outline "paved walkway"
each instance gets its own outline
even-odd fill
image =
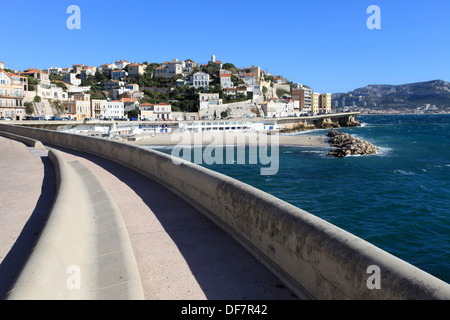
[[[4,297],[27,258],[45,222],[52,205],[56,189],[56,185],[54,168],[44,152],[38,149],[26,147],[23,143],[0,137],[0,300]]]
[[[140,273],[146,299],[153,300],[253,299],[258,300],[281,299],[296,299],[293,295],[264,267],[228,235],[182,199],[148,178],[134,171],[110,161],[94,156],[73,151],[60,149],[67,160],[72,161],[77,160],[92,170],[105,185],[121,209],[130,237]],[[24,235],[21,229],[29,218],[34,216],[37,210],[36,204],[41,199],[39,207],[41,213],[48,205],[48,198],[53,199],[54,192],[54,181],[50,181],[47,159],[41,157],[33,150],[20,143],[0,137],[0,176],[2,197],[0,207],[0,298],[4,292],[5,284],[11,284],[8,275],[15,273],[10,270],[24,259],[13,259],[17,253],[9,251],[15,246],[14,241]],[[42,227],[42,222],[33,224],[37,228]],[[8,260],[19,261],[13,266]],[[41,188],[47,193],[44,197],[40,192]],[[30,250],[29,244],[23,251]],[[8,195],[3,199],[4,192]],[[32,242],[34,236],[27,242]],[[6,254],[10,259],[4,259]]]

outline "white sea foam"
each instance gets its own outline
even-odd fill
[[[324,129],[311,129],[313,130],[296,131],[298,132],[283,133],[279,135],[284,136],[292,136],[303,135],[312,133],[316,133],[320,131],[324,131]]]
[[[394,173],[398,173],[404,175],[415,175],[415,173],[413,172],[408,171],[399,169],[395,170],[394,169]]]
[[[379,147],[378,145],[378,151],[377,155],[380,156],[387,156],[392,150],[391,148],[387,147]]]

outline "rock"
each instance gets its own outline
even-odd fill
[[[349,134],[341,132],[334,130],[328,132],[327,136],[329,137],[328,143],[332,146],[337,148],[328,153],[327,155],[342,158],[348,155],[354,155],[375,154],[378,152],[378,148],[371,143],[362,139],[356,138]]]

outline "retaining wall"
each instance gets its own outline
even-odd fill
[[[227,231],[265,265],[301,298],[322,299],[450,299],[450,285],[365,241],[319,218],[268,194],[241,182],[197,165],[178,159],[174,162],[170,155],[155,151],[123,143],[96,138],[58,132],[7,125],[0,125],[0,129],[22,135],[28,136],[40,141],[94,154],[123,164],[159,182],[191,203],[212,220]],[[372,274],[372,265],[379,269],[380,289],[369,287],[377,273]]]

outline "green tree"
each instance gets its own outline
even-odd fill
[[[223,65],[223,69],[231,70],[235,70],[237,69],[234,64],[230,63],[226,63]]]

